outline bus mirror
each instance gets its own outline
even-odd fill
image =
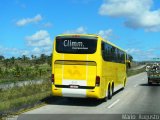
[[[129,70],[131,67],[131,63],[129,62],[127,62],[126,65]]]

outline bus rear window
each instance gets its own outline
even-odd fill
[[[56,51],[59,53],[64,53],[79,54],[91,54],[96,52],[97,44],[97,38],[87,38],[79,37],[81,38],[66,37],[67,38],[63,37],[57,37],[56,40]]]

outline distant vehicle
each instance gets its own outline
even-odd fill
[[[151,85],[153,83],[160,83],[160,62],[156,62],[154,63],[150,63],[146,65],[146,70],[148,78],[148,84]]]
[[[127,69],[131,68],[132,64],[131,66],[133,58],[131,55],[127,54],[126,55],[126,63]]]
[[[54,44],[52,64],[52,91],[54,96],[75,97],[85,97],[101,99],[106,100],[107,96],[110,99],[115,91],[121,88],[125,87],[127,79],[126,71],[127,55],[125,51],[110,42],[105,40],[97,35],[83,34],[85,35],[79,35],[63,34],[65,35],[60,35],[55,38]]]

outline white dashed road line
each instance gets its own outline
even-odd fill
[[[134,87],[137,87],[138,85],[139,84],[135,84]]]
[[[118,99],[109,106],[108,105],[109,110],[111,108],[121,100],[119,99]]]
[[[144,80],[145,80],[145,78],[141,79]]]

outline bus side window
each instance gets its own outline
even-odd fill
[[[111,51],[111,60],[112,62],[116,62],[116,52],[115,54],[116,50],[115,52],[115,47],[112,46]]]
[[[102,40],[101,48],[102,54],[103,59],[106,60],[106,52],[105,48],[105,44]]]
[[[102,43],[102,51],[106,50],[105,49],[105,45],[103,41]]]

